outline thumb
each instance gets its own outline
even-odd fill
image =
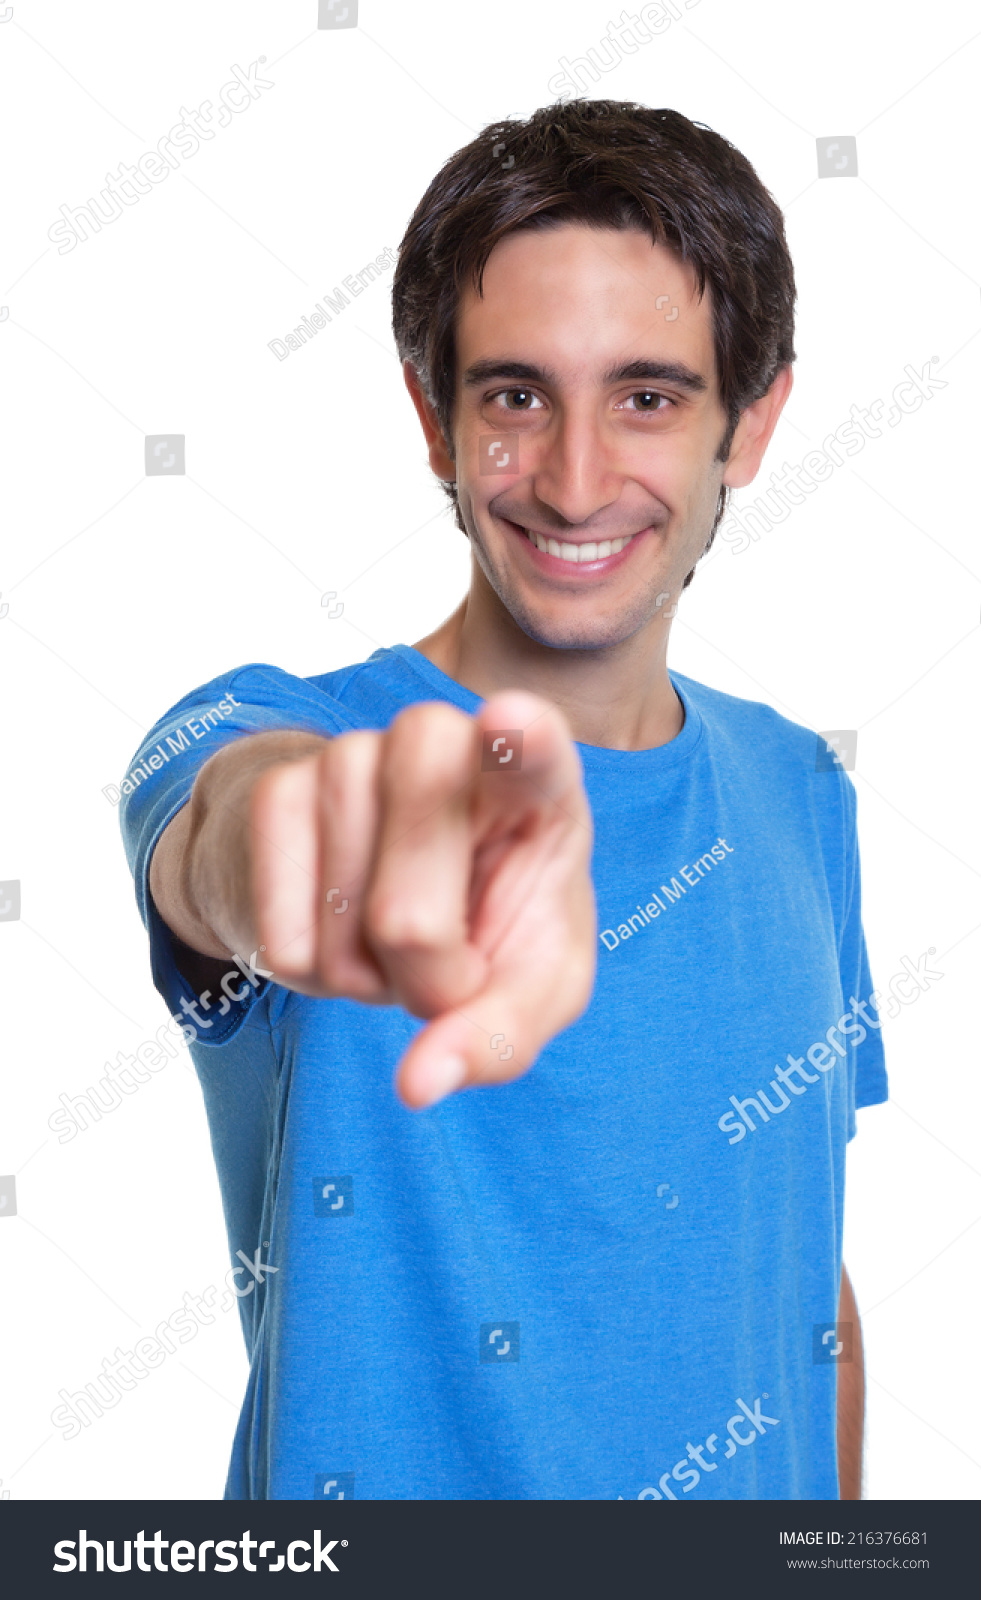
[[[510,1081],[528,1071],[559,1024],[543,1030],[541,1020],[535,1025],[517,1011],[513,994],[507,995],[495,986],[490,986],[467,1002],[464,1010],[455,1008],[431,1022],[415,1036],[400,1064],[395,1081],[396,1092],[410,1109],[421,1110],[461,1089]]]

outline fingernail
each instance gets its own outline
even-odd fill
[[[456,1055],[450,1055],[434,1061],[429,1064],[426,1075],[427,1098],[426,1105],[432,1105],[463,1086],[469,1072],[469,1066],[465,1059]]]

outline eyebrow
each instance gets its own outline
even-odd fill
[[[683,363],[663,361],[651,358],[641,358],[614,365],[603,374],[602,382],[607,386],[626,381],[665,383],[692,393],[705,392],[709,386],[705,377]],[[462,379],[464,386],[475,387],[494,379],[508,379],[553,386],[557,384],[557,376],[553,369],[519,361],[489,358],[476,361],[466,369]]]

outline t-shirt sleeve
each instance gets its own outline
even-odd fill
[[[856,818],[857,797],[854,785],[844,772],[839,772],[843,805],[843,842],[844,846],[843,909],[839,945],[839,964],[844,1004],[853,1026],[864,1030],[864,1039],[857,1030],[850,1033],[848,1058],[848,1141],[857,1132],[856,1109],[883,1102],[888,1098],[888,1084],[883,1046],[877,1008],[871,997],[874,991],[862,922],[861,905],[861,871]],[[863,1004],[869,1026],[855,1010],[855,1001]]]
[[[202,1002],[177,966],[175,938],[159,914],[149,890],[149,867],[153,850],[164,829],[189,798],[198,770],[223,746],[242,736],[275,729],[301,729],[327,737],[345,732],[358,725],[332,696],[273,666],[253,664],[233,670],[185,696],[158,721],[143,740],[125,777],[120,782],[119,819],[140,913],[149,937],[152,978],[176,1022],[194,1031],[200,1044],[220,1045],[237,1032],[255,1001],[269,986],[269,978],[258,975],[262,957],[252,964],[246,951],[241,968],[229,961],[229,974],[221,980],[223,993]]]

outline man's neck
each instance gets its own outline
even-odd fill
[[[445,674],[484,699],[503,689],[523,688],[550,700],[564,712],[574,739],[582,743],[624,750],[641,750],[663,745],[678,736],[685,722],[684,709],[667,673],[666,652],[669,622],[659,618],[620,645],[598,650],[553,649],[529,638],[500,606],[487,607],[471,592],[452,615],[431,634],[416,643],[415,648]]]

